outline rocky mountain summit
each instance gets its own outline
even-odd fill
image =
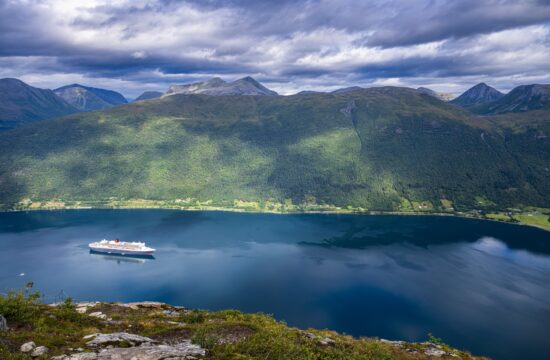
[[[100,110],[127,103],[127,100],[119,93],[111,90],[89,87],[78,84],[72,84],[55,89],[54,93],[65,100],[68,103],[80,111],[93,111]]]
[[[480,104],[495,101],[503,97],[505,95],[494,88],[484,83],[479,83],[466,91],[458,97],[450,102],[457,105],[462,106],[466,106]]]
[[[213,78],[204,82],[200,82],[182,85],[172,85],[168,90],[164,96],[168,96],[176,94],[200,94],[217,96],[228,95],[251,95],[274,96],[279,95],[274,91],[270,90],[254,79],[250,76],[231,82],[227,82],[218,77]]]
[[[28,123],[65,115],[78,111],[50,90],[33,87],[20,80],[12,78],[0,79],[0,131],[10,129]]]

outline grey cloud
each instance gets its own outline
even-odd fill
[[[199,1],[160,0],[140,3],[129,1],[124,5],[113,5],[103,2],[92,8],[81,8],[76,16],[67,20],[66,29],[49,28],[50,16],[40,4],[50,0],[0,1],[0,63],[16,76],[41,74],[45,77],[58,73],[74,73],[90,78],[112,78],[159,86],[184,75],[200,77],[218,74],[228,77],[251,74],[274,84],[292,82],[293,86],[312,84],[323,86],[350,81],[366,84],[387,79],[419,79],[425,83],[472,77],[514,77],[514,82],[526,78],[544,78],[550,66],[537,59],[550,53],[550,2],[538,0],[515,1],[501,0],[423,1],[391,0],[358,1],[348,0],[329,1],[315,0],[283,1],[221,0]],[[484,43],[483,36],[510,29],[519,29],[526,34],[521,47],[506,40]],[[101,39],[95,42],[78,41],[75,34],[84,31],[103,31],[117,37]],[[410,55],[408,51],[417,45],[441,41],[435,54]],[[503,65],[496,56],[506,56],[522,51],[523,46],[530,47],[525,53],[525,60]],[[373,53],[362,59],[350,49],[370,48]],[[396,54],[375,62],[378,53],[389,49]],[[156,34],[172,34],[167,39],[157,42]],[[535,34],[529,27],[538,26],[545,30]],[[332,63],[326,59],[332,57],[339,59]],[[194,29],[180,34],[183,29]],[[134,56],[137,51],[144,56]]]

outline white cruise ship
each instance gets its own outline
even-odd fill
[[[155,251],[155,249],[148,247],[142,242],[122,242],[117,239],[113,240],[106,240],[106,239],[88,244],[91,251],[110,254],[133,255],[152,256]]]

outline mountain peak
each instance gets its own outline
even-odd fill
[[[255,84],[260,84],[259,82],[250,76],[245,76],[247,77],[244,77],[236,81],[244,81],[257,85]]]
[[[91,111],[100,110],[118,105],[127,103],[127,100],[120,93],[110,90],[85,86],[83,85],[74,83],[55,89],[54,93],[64,99],[69,104],[82,111]]]
[[[61,116],[76,112],[76,109],[57,96],[50,90],[33,87],[18,79],[12,78],[0,79],[0,131],[10,129],[26,123],[42,120],[54,117]]]
[[[213,77],[204,83],[213,86],[219,86],[227,83],[226,82],[226,81],[219,77]]]
[[[545,108],[550,107],[550,85],[538,84],[532,84],[528,85],[521,85],[514,88],[507,94],[503,96],[496,101],[490,103],[485,106],[473,109],[475,112],[485,114],[497,114],[511,112],[520,112]]]
[[[216,96],[231,95],[253,95],[274,96],[278,94],[262,85],[260,82],[249,76],[230,82],[228,82],[218,77],[213,78],[203,82],[199,82],[181,85],[172,85],[166,93],[165,96],[177,94],[200,94]]]
[[[481,104],[490,102],[495,101],[503,97],[504,95],[493,87],[489,86],[483,82],[481,82],[472,87],[455,99],[450,102],[460,106],[467,106]]]

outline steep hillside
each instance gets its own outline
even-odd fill
[[[27,123],[65,115],[78,111],[56,95],[50,90],[36,88],[28,85],[20,80],[11,78],[0,79],[0,131],[11,129]]]
[[[55,94],[56,94],[65,100],[65,101],[81,111],[91,111],[100,110],[127,103],[127,101],[121,94],[114,91],[90,87],[77,84],[72,84],[54,90]]]
[[[136,101],[147,100],[159,98],[164,94],[162,92],[154,91],[147,91],[145,92],[144,92],[134,100],[134,102]]]
[[[270,90],[251,77],[247,77],[231,82],[227,82],[220,78],[215,77],[207,81],[183,85],[175,85],[171,86],[165,95],[166,96],[177,94],[200,94],[217,96],[232,95],[255,95],[274,96],[279,95],[274,91]]]
[[[462,106],[469,106],[478,104],[482,104],[498,100],[504,96],[501,92],[489,86],[484,83],[480,83],[466,91],[458,97],[450,102],[457,105]]]
[[[534,85],[524,85],[516,87],[506,95],[495,101],[482,104],[469,108],[469,110],[475,113],[491,115],[492,114],[500,114],[510,112],[522,112],[540,109],[550,109],[550,85],[532,84]]]
[[[550,122],[525,119],[525,125],[515,128],[504,121],[472,117],[460,109],[412,89],[383,87],[357,90],[339,94],[311,93],[285,97],[178,95],[121,106],[101,112],[76,114],[50,122],[13,131],[10,136],[0,135],[0,203],[9,208],[21,201],[96,201],[100,204],[116,200],[141,199],[178,201],[182,204],[197,201],[228,207],[236,202],[270,202],[308,207],[331,205],[376,210],[440,210],[503,209],[510,206],[534,206],[549,207],[548,155],[550,150]]]

